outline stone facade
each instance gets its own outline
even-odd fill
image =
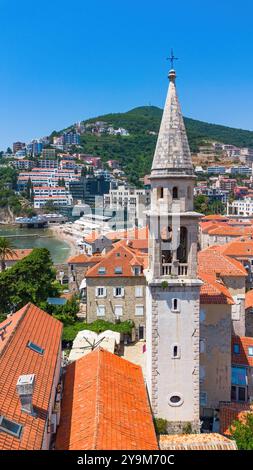
[[[231,311],[232,305],[226,304],[220,304],[201,304],[200,315],[200,398],[201,416],[213,416],[215,409],[219,408],[219,401],[230,401],[231,387],[231,336],[232,332],[231,315]]]
[[[87,287],[87,318],[88,324],[100,318],[115,323],[116,319],[115,312],[115,306],[122,306],[122,315],[118,318],[122,321],[130,320],[134,321],[136,338],[138,339],[140,336],[145,338],[146,322],[146,278],[142,275],[139,276],[129,277],[115,277],[111,278],[105,277],[97,278],[86,277]],[[115,297],[115,287],[122,287],[124,292],[122,297]],[[103,287],[106,289],[104,297],[97,297],[97,287]],[[99,318],[97,309],[99,305],[105,306],[105,315]],[[136,306],[143,306],[143,315],[136,315]],[[137,287],[141,288],[142,294],[139,298],[136,295],[136,289]],[[137,292],[139,296],[141,292]]]

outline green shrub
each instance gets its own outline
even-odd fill
[[[168,434],[167,428],[167,424],[168,424],[167,420],[162,418],[154,418],[154,423],[156,434]]]

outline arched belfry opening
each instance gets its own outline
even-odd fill
[[[174,186],[176,187],[173,187],[172,194],[172,198],[174,199],[178,199],[178,187]]]
[[[177,258],[180,263],[187,263],[188,259],[188,250],[187,252],[188,239],[187,241],[188,233],[187,228],[182,226],[181,228],[180,226],[180,236],[179,245],[177,251]]]
[[[172,238],[172,227],[170,226],[166,226],[168,227],[163,227],[161,231],[161,258],[162,264],[168,264],[172,262],[172,252],[171,248]]]

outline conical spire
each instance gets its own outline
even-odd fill
[[[175,82],[176,74],[173,68],[169,73],[169,88],[164,110],[158,138],[152,166],[151,176],[159,176],[192,175],[194,174],[189,146],[182,114],[176,91]]]

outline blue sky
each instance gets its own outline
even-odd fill
[[[165,60],[172,46],[179,59],[176,64],[178,78],[177,86],[184,115],[198,119],[253,130],[253,60],[252,56],[253,6],[251,0],[219,0],[181,0],[176,2],[168,0],[129,0],[122,2],[115,0],[78,0],[71,2],[64,0],[0,0],[0,29],[1,33],[0,58],[0,150],[16,140],[27,140],[49,134],[53,129],[60,129],[76,121],[108,112],[123,112],[135,107],[149,104],[163,106],[167,88],[167,72],[170,65]]]

